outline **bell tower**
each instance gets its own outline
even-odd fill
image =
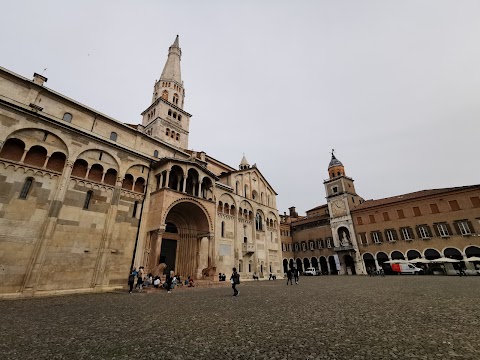
[[[354,180],[346,175],[343,164],[335,157],[334,150],[332,149],[330,162],[328,168],[329,179],[324,181],[325,188],[328,207],[330,215],[330,223],[334,244],[334,249],[338,256],[340,263],[340,274],[356,274],[363,273],[364,271],[354,230],[353,220],[350,211],[364,200],[355,193]]]
[[[184,105],[185,93],[183,82],[181,79],[181,69],[180,64],[182,52],[179,46],[179,36],[177,35],[173,43],[169,48],[168,57],[159,80],[155,81],[152,97],[152,103],[142,114],[143,118],[142,123],[144,127],[144,132],[151,136],[164,141],[176,147],[183,149],[188,149],[189,124],[191,115],[183,110]]]

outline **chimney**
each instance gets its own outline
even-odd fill
[[[42,75],[38,74],[39,73],[34,73],[33,78],[33,82],[38,85],[43,86],[44,83],[48,81],[48,79]]]

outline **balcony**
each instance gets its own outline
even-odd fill
[[[336,252],[349,251],[354,250],[354,249],[353,245],[343,245],[345,246],[334,247],[334,251]]]
[[[255,248],[254,244],[248,243],[243,243],[242,246],[242,251],[245,253],[253,253],[255,252]]]

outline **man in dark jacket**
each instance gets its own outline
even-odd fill
[[[294,279],[296,284],[298,284],[299,278],[299,272],[297,268],[294,268]]]
[[[287,286],[290,281],[291,286],[292,284],[293,286],[292,278],[293,276],[292,271],[293,270],[289,269],[287,271]]]
[[[239,292],[236,288],[236,285],[240,284],[240,275],[237,273],[236,268],[233,268],[232,270],[232,274],[230,279],[232,286],[232,290],[233,288],[234,292],[233,296],[238,296]]]

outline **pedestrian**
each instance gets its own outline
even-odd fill
[[[240,284],[240,276],[237,272],[236,268],[234,267],[232,270],[232,274],[230,279],[232,286],[232,288],[234,292],[233,296],[237,296],[239,295],[239,291],[236,289],[236,285]]]
[[[144,268],[145,267],[141,266],[138,271],[137,276],[137,286],[139,289],[139,291],[142,291],[143,284],[143,280]]]
[[[173,288],[174,270],[170,271],[168,275],[167,274],[166,285],[167,293],[171,293],[171,289]]]
[[[298,285],[299,279],[299,272],[297,268],[294,268],[294,279],[296,284]]]
[[[293,285],[292,278],[293,276],[292,271],[293,270],[289,269],[287,271],[287,287],[288,285],[289,281],[291,285]]]
[[[385,272],[383,268],[382,267],[379,271],[381,277],[384,277],[385,276]]]
[[[466,274],[464,266],[461,264],[459,264],[459,274],[460,278],[462,276],[467,276],[467,274]]]
[[[132,270],[130,273],[129,278],[128,276],[129,293],[132,293],[135,279],[134,271]]]

